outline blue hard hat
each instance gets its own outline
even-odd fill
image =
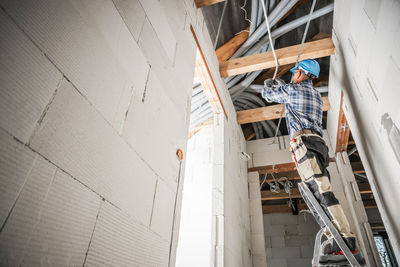
[[[297,65],[290,70],[293,74],[296,69],[300,69],[304,71],[305,74],[311,78],[317,78],[319,77],[320,69],[319,63],[316,60],[312,59],[307,59],[300,61]]]

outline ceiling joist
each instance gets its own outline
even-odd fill
[[[220,72],[222,77],[230,76],[265,69],[275,67],[275,60],[272,51],[262,53],[248,56],[234,59],[223,62],[220,66]],[[304,43],[301,55],[300,60],[312,58],[316,58],[325,57],[334,54],[334,50],[335,48],[331,38],[325,38],[320,40]],[[278,59],[278,65],[286,65],[296,62],[300,46],[301,45],[297,45],[275,50],[276,55]]]
[[[216,54],[220,64],[223,62],[228,60],[247,39],[249,35],[249,27],[244,30],[235,36],[230,40],[221,46],[216,50]]]
[[[252,109],[245,110],[237,112],[237,120],[238,124],[243,124],[267,120],[279,119],[280,117],[283,104],[277,104],[275,105],[274,105],[263,107]],[[331,110],[330,109],[330,105],[328,97],[322,97],[323,103],[323,111]],[[285,113],[281,116],[285,117]]]

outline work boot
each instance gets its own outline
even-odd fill
[[[341,264],[345,265],[349,264],[347,259],[341,250],[335,250],[335,246],[332,239],[330,240],[328,239],[321,244],[321,249],[320,254],[319,263],[324,265],[328,264],[341,265]],[[353,255],[356,259],[361,265],[365,264],[365,261],[361,253],[357,250],[353,250],[352,253]]]

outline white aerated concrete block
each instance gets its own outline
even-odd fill
[[[68,265],[73,266],[83,265],[86,253],[94,227],[101,200],[99,196],[68,175],[58,169],[55,175],[40,176],[37,168],[33,177],[38,179],[33,180],[29,179],[24,187],[8,222],[3,230],[0,238],[1,250],[4,255],[0,258],[8,265],[34,266],[43,265],[64,266]],[[41,170],[47,169],[51,173],[55,168],[41,158]]]
[[[253,260],[253,267],[266,267],[267,265],[265,253],[263,254],[253,254],[252,258]],[[268,263],[268,267],[270,267],[269,261]]]
[[[250,204],[250,215],[254,216],[262,214],[261,201],[261,199],[251,199],[249,200]]]
[[[260,185],[257,181],[256,183],[249,183],[248,186],[249,184],[250,199],[259,199],[261,198]]]
[[[175,152],[179,148],[184,148],[186,139],[187,130],[184,117],[166,95],[167,91],[159,80],[154,71],[151,71],[148,80],[144,102],[139,98],[134,99],[128,112],[123,132],[123,137],[160,177],[167,181],[175,183],[177,180],[179,169],[179,162]]]
[[[172,64],[169,60],[163,47],[150,21],[146,18],[139,40],[139,45],[143,53],[146,57],[152,69],[157,75],[160,81],[162,82],[166,92],[171,101],[175,103],[176,107],[179,108],[182,114],[186,114],[186,98],[191,95],[193,89],[192,84],[188,87],[189,82],[193,82],[193,76],[185,77],[174,70]]]
[[[269,152],[262,152],[252,153],[253,163],[253,167],[263,166],[277,164],[287,163],[292,162],[291,154],[290,154],[289,150],[277,150],[279,151]]]
[[[263,215],[262,214],[258,215],[250,216],[250,220],[251,232],[253,234],[264,234],[263,223]]]
[[[0,35],[4,37],[0,41],[1,58],[0,63],[0,84],[1,88],[0,93],[0,127],[10,133],[23,142],[27,143],[34,130],[37,123],[50,100],[62,77],[60,72],[55,67],[35,45],[1,9],[0,12]]]
[[[107,266],[168,266],[169,248],[169,242],[167,242],[144,226],[135,222],[129,215],[118,209],[106,202],[103,202],[93,234],[93,236],[86,260],[86,266],[96,266],[100,265]]]
[[[117,133],[100,115],[87,100],[74,89],[70,83],[64,80],[60,88],[44,118],[42,123],[38,128],[31,144],[33,148],[84,184],[120,208],[133,215],[145,225],[149,225],[155,187],[156,177],[154,173]]]
[[[158,0],[139,0],[144,9],[146,13],[146,15],[149,19],[159,39],[171,62],[175,61],[174,60],[176,48],[176,41],[173,33],[169,25],[168,20],[164,13],[163,9]]]
[[[34,2],[28,1],[17,2],[4,0],[2,5],[6,11],[14,20],[21,29],[25,32],[58,68],[118,131],[120,127],[129,103],[129,96],[134,92],[143,90],[149,66],[114,5],[109,1],[96,1],[91,5],[86,1],[49,1],[43,0]],[[100,16],[95,12],[101,12]]]
[[[137,42],[144,23],[146,15],[144,10],[142,6],[138,0],[113,0],[114,3],[125,23],[131,33]]]
[[[171,237],[173,217],[174,213],[175,198],[175,194],[176,188],[172,189],[162,179],[158,179],[157,184],[154,200],[154,204],[153,209],[150,226],[151,230],[157,233],[165,240],[169,242]]]
[[[300,258],[300,248],[298,247],[286,247],[285,249],[279,248],[271,248],[271,254],[272,258],[282,259],[299,258]]]
[[[3,225],[7,217],[19,195],[23,186],[31,175],[34,166],[37,158],[37,154],[33,152],[22,144],[18,142],[11,136],[0,128],[0,207],[0,225]]]
[[[252,249],[253,253],[258,254],[266,253],[265,252],[265,246],[264,235],[262,234],[253,234],[251,235],[251,239]]]
[[[257,172],[249,172],[248,175],[248,182],[251,183],[259,183],[259,173]]]

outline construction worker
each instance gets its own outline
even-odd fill
[[[281,82],[277,83],[271,79],[265,80],[262,95],[268,102],[276,102],[285,104],[286,122],[287,127],[291,140],[290,145],[292,154],[292,158],[296,165],[299,174],[302,180],[309,188],[326,213],[340,233],[354,255],[359,262],[363,261],[361,253],[356,250],[355,236],[350,230],[349,223],[339,202],[332,191],[331,187],[329,174],[327,170],[329,163],[329,159],[328,148],[323,140],[322,115],[323,102],[319,92],[313,86],[312,79],[319,77],[320,67],[318,62],[312,59],[307,59],[300,62],[290,70],[293,74],[292,83],[286,84]],[[327,264],[332,263],[336,264],[347,261],[341,250],[334,240],[330,233],[326,233],[327,239],[321,246],[322,252],[319,260],[321,264]],[[321,227],[325,227],[318,215],[314,213],[314,216]]]

